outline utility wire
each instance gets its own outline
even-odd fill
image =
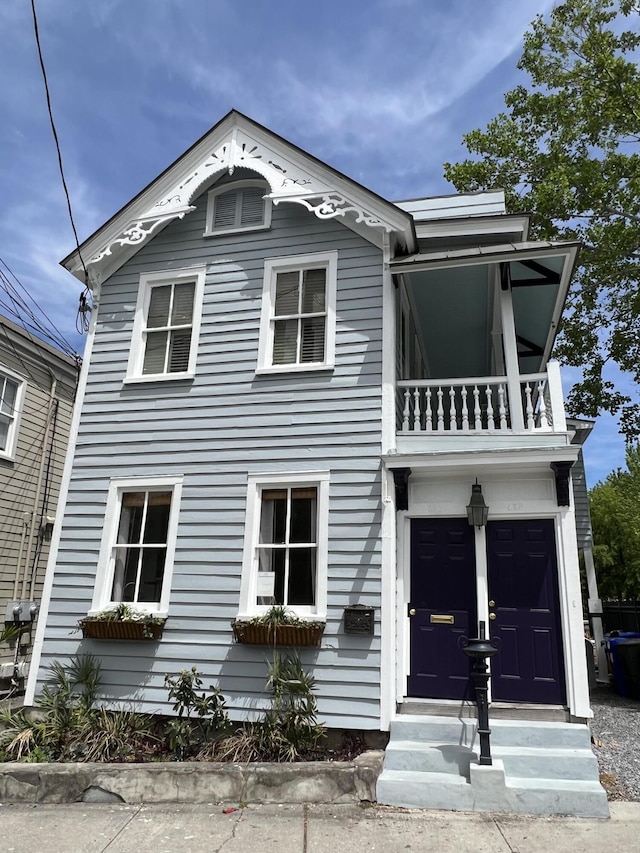
[[[88,271],[81,253],[79,240],[73,216],[70,197],[64,173],[61,150],[53,116],[51,101],[45,66],[40,41],[35,4],[35,0],[31,0],[35,39],[45,90],[48,113],[57,154],[60,174],[63,188],[67,203],[69,217],[75,239],[78,256],[84,272],[85,286],[84,290],[80,296],[76,327],[80,333],[89,330],[89,315],[91,311],[90,299],[89,276]]]
[[[38,332],[54,343],[61,349],[71,355],[75,355],[75,350],[60,330],[37,302],[33,298],[29,292],[3,258],[0,256],[0,266],[4,268],[24,295],[23,298],[6,274],[0,268],[0,284],[13,302],[18,301],[21,310],[27,315],[33,326],[34,331]],[[39,320],[30,306],[31,304],[44,319],[45,323]],[[25,320],[21,317],[22,323]]]

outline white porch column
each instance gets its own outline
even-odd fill
[[[524,423],[520,387],[520,378],[511,286],[506,289],[502,288],[499,281],[498,286],[499,290],[504,352],[512,430],[516,432],[524,432]],[[499,265],[496,265],[496,273],[499,277]]]
[[[604,645],[604,635],[601,615],[594,614],[602,614],[602,603],[599,597],[592,547],[585,547],[583,552],[584,556],[588,593],[588,604],[596,649],[598,665],[598,682],[608,682],[606,655]]]

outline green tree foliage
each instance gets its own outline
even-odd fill
[[[640,381],[640,296],[638,292],[640,245],[640,73],[637,63],[640,40],[640,0],[569,0],[557,6],[546,21],[539,15],[524,38],[524,51],[517,66],[531,78],[528,86],[520,85],[505,95],[506,110],[490,122],[485,130],[474,130],[463,137],[467,148],[476,158],[445,166],[445,176],[460,192],[504,187],[509,212],[531,211],[533,239],[580,239],[584,244],[556,354],[566,364],[583,367],[582,381],[571,390],[568,406],[574,414],[595,417],[601,409],[620,414],[621,431],[631,440],[640,436],[640,406],[638,394],[623,393],[602,371],[608,362],[627,372],[637,392]]]
[[[589,493],[589,499],[594,541],[594,558],[598,579],[599,592],[602,598],[640,598],[640,445],[627,450],[626,459],[628,471],[619,469],[609,474],[605,481],[596,485]]]

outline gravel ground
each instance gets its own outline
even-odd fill
[[[640,801],[640,701],[619,696],[613,689],[606,686],[599,686],[591,693],[591,703],[594,715],[591,725],[593,748],[599,763],[601,782],[607,791],[609,800]]]

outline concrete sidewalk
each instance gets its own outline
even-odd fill
[[[430,851],[441,853],[582,853],[632,853],[640,848],[640,803],[611,803],[611,820],[531,817],[433,811],[410,811],[377,806],[365,808],[355,805],[254,805],[225,814],[223,805],[32,805],[0,805],[0,850],[4,853],[148,853],[219,853],[261,853],[272,849],[278,853],[340,853]]]

